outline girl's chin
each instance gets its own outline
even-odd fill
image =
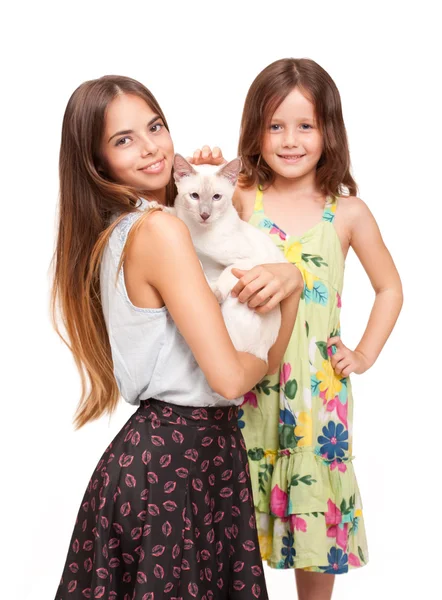
[[[145,175],[141,178],[138,178],[136,187],[141,190],[148,191],[152,191],[161,189],[166,187],[170,180],[170,173],[166,173],[162,172],[161,176],[151,176]]]
[[[296,179],[310,174],[311,173],[316,171],[315,167],[311,168],[306,165],[296,165],[298,164],[283,166],[279,165],[269,165],[276,175],[289,179]]]

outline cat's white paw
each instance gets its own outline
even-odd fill
[[[162,211],[172,215],[176,216],[176,209],[173,207],[166,206],[162,206]]]
[[[147,205],[149,209],[160,208],[162,209],[164,207],[161,205],[156,201],[147,201]]]

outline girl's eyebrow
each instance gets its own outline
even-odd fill
[[[127,135],[133,133],[133,130],[122,130],[124,131],[120,131],[114,134],[109,138],[108,143],[115,137],[118,136],[123,135]]]
[[[123,130],[113,134],[110,138],[109,137],[108,144],[114,137],[122,135],[127,135],[133,133],[133,130]],[[147,127],[151,126],[154,122],[162,118],[158,115],[156,115],[148,122]]]
[[[315,120],[314,117],[296,117],[296,120],[301,121],[311,121],[313,122]],[[270,120],[275,121],[283,121],[285,120],[281,117],[277,117],[275,116]]]

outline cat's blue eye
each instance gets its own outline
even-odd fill
[[[199,200],[199,196],[198,193],[194,193],[196,192],[192,193],[191,192],[190,197],[195,200]]]
[[[212,198],[213,200],[217,201],[221,199],[223,197],[219,194],[215,194]]]

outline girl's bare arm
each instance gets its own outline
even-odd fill
[[[185,224],[176,217],[158,211],[149,215],[136,233],[128,250],[128,259],[140,267],[138,281],[132,281],[132,286],[153,286],[159,293],[177,326],[190,348],[213,390],[228,399],[235,399],[250,390],[267,372],[267,364],[254,356],[236,351],[227,332],[219,306],[206,280],[192,243],[189,232]]]
[[[349,349],[337,338],[331,338],[328,342],[329,347],[334,344],[338,351],[332,356],[332,365],[337,373],[346,376],[351,372],[362,373],[374,364],[392,331],[400,312],[403,301],[402,287],[400,278],[392,258],[384,243],[378,226],[372,214],[364,202],[358,198],[346,198],[341,201],[339,209],[344,211],[344,218],[348,229],[349,241],[366,272],[375,292],[375,301],[364,333],[354,352]]]

